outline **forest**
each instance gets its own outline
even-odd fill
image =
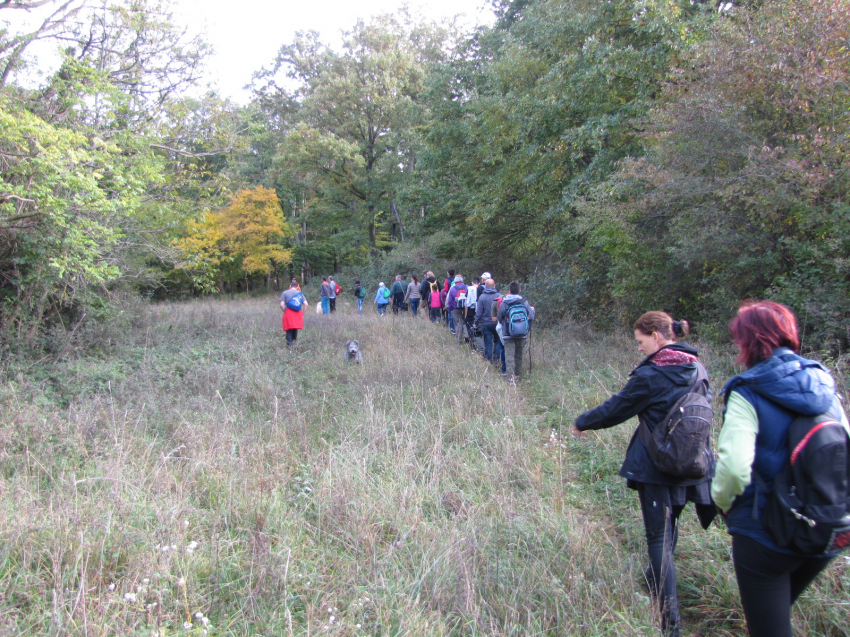
[[[209,45],[175,22],[166,0],[56,1],[50,17],[30,32],[17,32],[3,19],[45,0],[4,0],[0,5],[0,329],[5,348],[37,344],[52,332],[73,333],[82,323],[108,317],[127,296],[161,299],[268,291],[293,275],[304,283],[330,272],[368,280],[453,266],[491,270],[499,280],[520,279],[545,323],[568,318],[617,327],[651,306],[691,319],[706,337],[724,338],[725,324],[743,298],[770,298],[787,304],[800,316],[808,347],[838,356],[850,343],[850,210],[846,156],[850,123],[850,4],[844,0],[711,1],[679,0],[492,0],[495,24],[464,33],[451,22],[426,22],[403,11],[356,22],[336,50],[326,46],[316,32],[301,33],[254,75],[251,103],[238,105],[214,93],[191,93],[209,56]],[[33,86],[18,81],[37,64],[29,54],[33,42],[47,40],[63,55],[60,67]]]

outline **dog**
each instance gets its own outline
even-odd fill
[[[362,355],[358,340],[351,340],[346,343],[344,356],[345,360],[352,361],[356,364],[362,364]]]

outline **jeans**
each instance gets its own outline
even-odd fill
[[[496,331],[496,323],[482,324],[481,328],[484,340],[484,344],[485,350],[484,355],[487,360],[492,362],[496,358],[500,359],[502,363],[502,369],[504,372],[504,349]]]
[[[412,316],[416,317],[418,313],[418,308],[420,301],[420,299],[410,299],[410,306],[411,308]]]
[[[358,307],[358,311],[361,316],[362,314],[363,298],[359,298],[357,299]]]
[[[463,344],[464,325],[465,323],[464,310],[462,309],[455,309],[451,311],[452,321],[455,331],[455,337],[458,344]]]
[[[504,344],[505,366],[508,376],[518,379],[520,377],[523,360],[523,355],[527,339],[514,338],[505,340]]]
[[[447,322],[450,330],[454,331],[455,329],[453,317],[453,312],[448,312],[450,311],[446,310],[447,318]]]
[[[441,307],[430,307],[429,309],[430,319],[432,323],[440,324],[441,312]]]
[[[290,329],[285,331],[287,344],[290,347],[296,342],[298,333],[298,329]]]
[[[330,310],[329,311],[330,305],[329,298],[325,297],[321,298],[322,313],[325,315],[329,314]]]
[[[388,303],[384,303],[382,304],[377,304],[377,310],[380,315],[385,315],[386,313]]]
[[[732,556],[748,630],[751,637],[791,637],[791,606],[803,591],[830,562],[830,558],[809,557],[785,555],[771,550],[757,541],[739,534],[732,534]]]
[[[336,297],[332,297],[334,298],[329,298],[329,308],[330,312],[335,312],[336,308],[335,301],[336,303]]]
[[[671,505],[669,491],[666,486],[638,483],[638,492],[644,524],[650,563],[645,575],[652,595],[657,599],[661,613],[663,634],[678,637],[680,621],[678,611],[677,586],[677,574],[673,556],[678,538],[678,519],[684,507]]]

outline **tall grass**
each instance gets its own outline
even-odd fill
[[[74,336],[79,342],[42,361],[7,359],[2,369],[0,440],[0,635],[658,635],[658,619],[641,577],[646,554],[636,498],[616,475],[632,426],[572,437],[573,418],[619,389],[637,356],[623,335],[601,336],[570,327],[535,334],[531,349],[533,371],[518,389],[506,385],[496,369],[456,344],[446,330],[410,317],[359,315],[343,300],[335,316],[316,316],[310,307],[295,351],[286,349],[275,299],[128,306],[120,320]],[[684,523],[677,556],[686,635],[736,635],[744,631],[725,532],[717,528],[703,533],[690,517]],[[794,609],[798,635],[846,635],[850,565],[841,557]],[[716,378],[732,373],[727,352],[707,352],[705,359]],[[364,365],[348,365],[343,359],[343,344],[352,337],[361,341]]]

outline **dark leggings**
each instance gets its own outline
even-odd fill
[[[290,329],[286,331],[286,337],[287,345],[290,346],[296,342],[298,334],[298,329]]]
[[[678,538],[678,519],[685,506],[671,506],[668,488],[640,484],[638,490],[646,537],[650,563],[645,574],[652,595],[657,598],[661,613],[664,635],[679,636],[679,619],[677,593],[677,575],[673,557]]]
[[[755,540],[739,534],[732,534],[733,560],[744,612],[750,637],[792,637],[790,613],[791,606],[803,591],[828,564],[829,558],[798,557],[782,554],[772,550]]]

